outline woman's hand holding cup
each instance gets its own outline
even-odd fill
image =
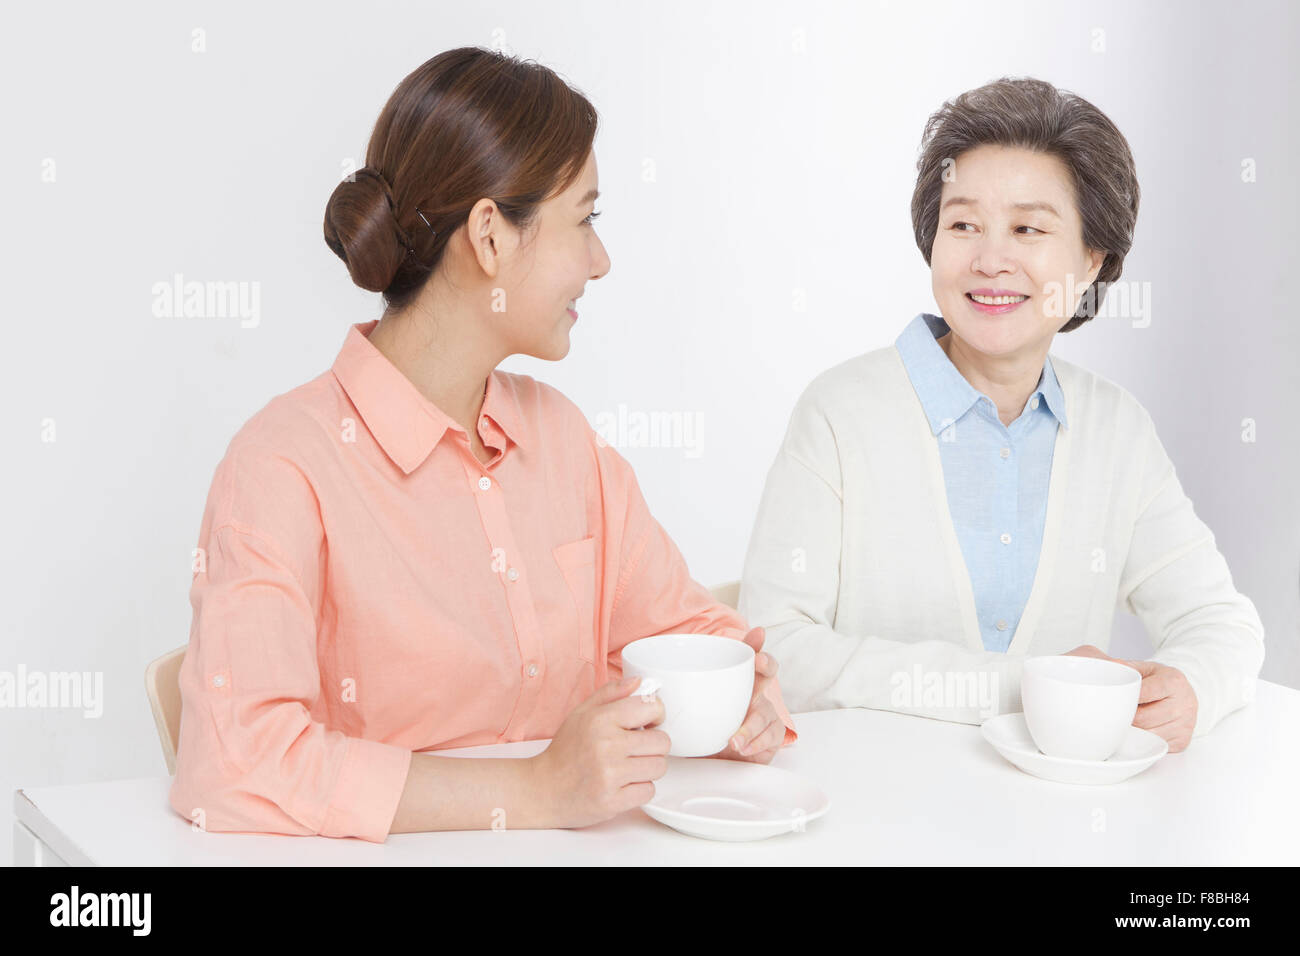
[[[607,682],[568,714],[545,751],[531,759],[536,772],[537,793],[550,827],[561,828],[581,827],[598,823],[651,801],[655,792],[653,781],[665,775],[670,742],[667,734],[653,726],[664,719],[664,704],[656,697],[629,696],[641,681],[636,677]]]
[[[713,756],[717,758],[739,760],[767,764],[771,762],[784,743],[786,728],[768,694],[769,689],[775,689],[778,663],[770,654],[760,652],[765,639],[764,629],[756,626],[747,633],[743,639],[755,650],[755,676],[750,706],[742,725],[729,742],[727,747]]]
[[[1079,656],[1099,658],[1127,665],[1139,671],[1142,677],[1138,708],[1132,726],[1151,731],[1167,741],[1170,753],[1181,752],[1189,746],[1196,722],[1198,703],[1195,693],[1183,672],[1171,666],[1148,660],[1144,661],[1123,660],[1110,657],[1093,645],[1084,645],[1067,652],[1067,656]]]

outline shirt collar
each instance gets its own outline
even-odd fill
[[[984,396],[967,381],[950,361],[936,340],[950,330],[942,317],[924,313],[915,317],[901,333],[895,343],[914,388],[921,401],[933,434],[938,435],[946,428],[958,421]],[[1048,355],[1034,395],[1040,395],[1049,415],[1053,415],[1063,427],[1067,427],[1064,396]]]
[[[1046,357],[1038,391],[1051,412],[1063,428],[1068,428],[1064,394],[1056,375],[1050,356]]]
[[[447,431],[457,432],[468,443],[464,428],[432,402],[368,340],[379,319],[352,325],[332,366],[333,372],[378,443],[391,460],[407,475],[422,464]],[[524,430],[517,396],[506,374],[495,369],[488,376],[481,414],[482,435],[488,444],[498,433],[517,446]]]

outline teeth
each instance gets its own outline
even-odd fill
[[[997,296],[993,297],[974,294],[970,294],[970,298],[981,304],[994,305],[1010,304],[1023,301],[1029,297],[1024,295],[1002,296]]]

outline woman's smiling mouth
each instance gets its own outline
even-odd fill
[[[981,289],[965,293],[965,297],[979,311],[985,314],[1001,314],[1012,311],[1029,298],[1029,296],[1007,290],[993,289]]]

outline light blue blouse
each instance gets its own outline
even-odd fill
[[[994,402],[971,385],[952,364],[936,340],[950,330],[942,317],[921,313],[908,324],[895,343],[938,443],[950,512],[970,577],[984,646],[989,651],[1006,652],[1030,593],[1038,562],[1046,514],[1047,496],[1057,429],[1067,427],[1064,397],[1049,358],[1045,360],[1037,388],[1020,414],[1008,427],[1000,422]]]

